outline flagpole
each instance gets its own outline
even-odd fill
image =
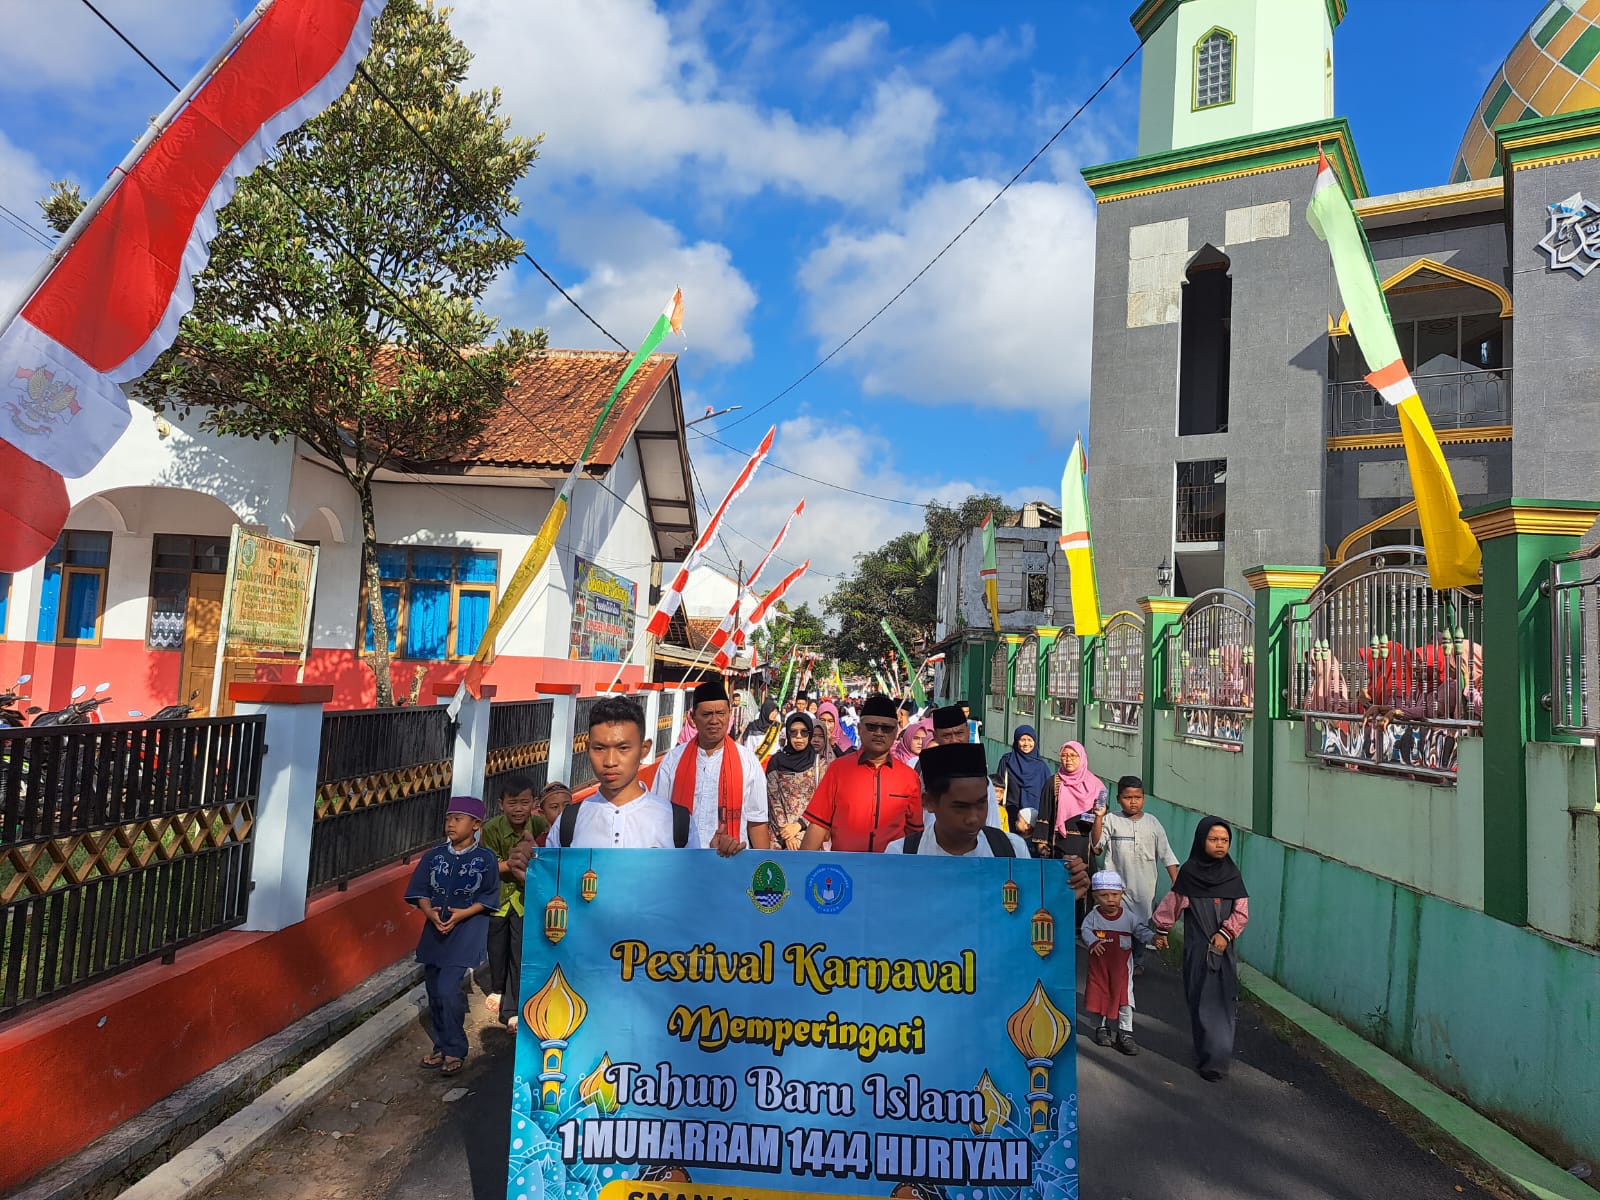
[[[179,113],[229,56],[271,6],[273,0],[260,0],[228,38],[150,124],[125,157],[109,174],[106,180],[47,254],[35,273],[17,294],[17,298],[0,317],[0,332],[9,327],[135,165]]]

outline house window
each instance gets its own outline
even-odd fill
[[[108,532],[84,531],[64,531],[46,557],[37,629],[37,640],[42,643],[100,644],[112,535]]]
[[[193,574],[226,574],[230,536],[200,536],[157,534],[153,540],[149,617],[145,644],[152,649],[180,649],[184,646],[187,606]]]
[[[1029,611],[1042,612],[1049,604],[1048,575],[1041,573],[1031,573],[1026,576],[1027,596],[1027,607]]]
[[[432,661],[467,658],[476,653],[496,597],[498,553],[456,548],[378,547],[378,564],[390,653],[407,660]],[[363,586],[360,620],[363,651],[373,650],[366,590]]]
[[[1229,385],[1231,346],[1231,260],[1213,246],[1207,245],[1191,260],[1181,292],[1179,395],[1178,434],[1184,436],[1227,432],[1229,419]]]
[[[1233,101],[1234,63],[1235,40],[1232,34],[1220,29],[1214,29],[1196,44],[1194,108],[1198,110],[1229,104]]]

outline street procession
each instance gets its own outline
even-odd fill
[[[1600,0],[1136,0],[995,6],[767,0],[8,0],[0,167],[0,710],[0,1138],[0,1200],[1152,1200],[1594,1197],[1600,1162],[1600,302]]]

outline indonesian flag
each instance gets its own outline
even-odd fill
[[[341,94],[370,46],[372,22],[384,7],[383,0],[275,0],[134,162],[64,251],[0,336],[0,438],[48,474],[21,463],[30,478],[83,477],[99,463],[131,421],[130,407],[121,385],[140,377],[175,338],[180,320],[193,304],[192,275],[206,266],[209,244],[217,231],[216,213],[231,197],[238,181],[263,161],[279,138],[321,112]],[[26,544],[33,548],[44,531],[54,540],[67,514],[46,504],[51,531],[13,510],[0,514],[0,569],[16,569],[35,561],[17,562],[16,529],[32,530]],[[13,484],[19,455],[0,453],[0,469]],[[51,491],[65,492],[57,478]]]
[[[666,634],[672,617],[681,605],[691,571],[699,563],[710,544],[725,514],[735,499],[747,489],[761,463],[771,449],[776,429],[772,426],[731,487],[681,566],[647,625],[647,631],[658,639]]]
[[[1375,368],[1366,380],[1398,412],[1426,555],[1430,584],[1435,589],[1476,585],[1481,577],[1481,551],[1472,533],[1460,516],[1460,503],[1448,464],[1402,356],[1362,228],[1330,162],[1323,153],[1307,215],[1311,227],[1328,246],[1340,292],[1355,337],[1367,364]]]
[[[747,639],[758,630],[784,595],[808,570],[810,563],[808,559],[783,578],[761,601],[735,636],[731,645],[725,646],[715,655],[714,664],[718,669],[726,669]]]
[[[1080,436],[1075,442],[1062,476],[1062,533],[1058,541],[1068,562],[1072,603],[1073,630],[1079,636],[1097,636],[1102,630],[1096,573],[1093,555],[1086,481],[1086,460]]]
[[[983,565],[980,571],[980,577],[982,581],[994,631],[998,633],[1001,628],[998,607],[998,580],[997,551],[991,511],[985,518],[981,526],[983,538]]]
[[[786,539],[793,521],[804,513],[806,501],[802,498],[779,532],[768,551],[749,576],[747,582],[738,591],[731,609],[713,633],[707,645],[713,651],[720,650],[735,634],[740,624],[741,610],[746,599],[755,600],[757,596],[754,590],[758,585],[766,568]]]

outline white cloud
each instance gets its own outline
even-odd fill
[[[757,302],[757,292],[734,264],[728,247],[710,240],[687,242],[675,226],[636,210],[572,210],[550,208],[542,215],[554,222],[560,252],[586,272],[580,279],[563,281],[569,293],[603,325],[630,347],[650,326],[675,288],[683,287],[685,308],[685,342],[674,343],[674,351],[701,354],[718,363],[733,364],[749,358],[753,348],[747,325]],[[611,343],[543,280],[528,270],[517,274],[515,284],[502,281],[490,295],[485,306],[511,324],[541,325],[548,329],[551,345],[566,348],[611,347]]]
[[[794,526],[779,556],[787,562],[770,567],[761,589],[765,591],[793,566],[809,558],[813,567],[790,594],[791,602],[817,601],[835,586],[835,577],[850,574],[856,554],[874,549],[897,534],[923,526],[923,510],[841,492],[774,469],[773,463],[819,478],[842,481],[860,491],[921,502],[936,500],[953,504],[980,490],[1000,490],[1011,502],[1051,495],[1048,487],[1009,484],[1002,488],[980,481],[943,477],[937,473],[953,465],[945,461],[928,462],[926,474],[907,474],[894,463],[894,447],[888,439],[835,419],[823,420],[804,414],[779,422],[771,458],[725,519],[723,543],[713,543],[713,565],[723,570],[726,557],[744,557],[747,572],[764,553],[801,496],[807,499],[807,512]],[[690,433],[689,445],[709,504],[716,505],[748,457]],[[753,424],[740,427],[728,440],[737,444],[754,443],[766,427]]]
[[[1016,184],[919,282],[839,357],[868,393],[932,403],[979,402],[992,407],[1038,411],[1064,432],[1087,399],[1092,307],[1094,208],[1088,193],[1078,184],[1044,182]],[[935,184],[887,223],[868,229],[836,227],[800,267],[799,281],[806,297],[807,323],[822,347],[831,349],[907,282],[998,190],[998,181],[971,178]]]
[[[0,39],[0,90],[22,92],[70,87],[69,93],[103,89],[134,76],[156,78],[148,67],[82,4],[65,0],[13,0],[5,5],[5,36]],[[182,84],[185,64],[199,62],[225,38],[235,19],[250,11],[249,0],[97,0],[97,7],[159,65]],[[129,136],[137,136],[137,123]]]
[[[516,0],[462,0],[455,18],[456,29],[475,53],[474,79],[501,87],[517,130],[548,134],[533,185],[550,176],[567,184],[582,175],[603,186],[680,190],[687,184],[714,195],[750,195],[766,187],[860,206],[894,199],[907,176],[921,170],[941,109],[932,91],[897,71],[877,83],[859,111],[844,123],[806,123],[783,109],[763,108],[724,83],[693,28],[675,29],[651,0],[551,0],[532,6]]]
[[[862,68],[871,60],[889,34],[889,24],[879,19],[860,16],[841,33],[827,40],[818,51],[812,65],[812,74],[818,78]]]
[[[44,195],[48,185],[47,174],[32,154],[14,144],[0,131],[0,203],[12,212],[21,223],[48,236],[51,232],[42,221],[37,202]],[[0,219],[0,308],[9,308],[46,254],[45,247],[15,228],[10,218]]]

